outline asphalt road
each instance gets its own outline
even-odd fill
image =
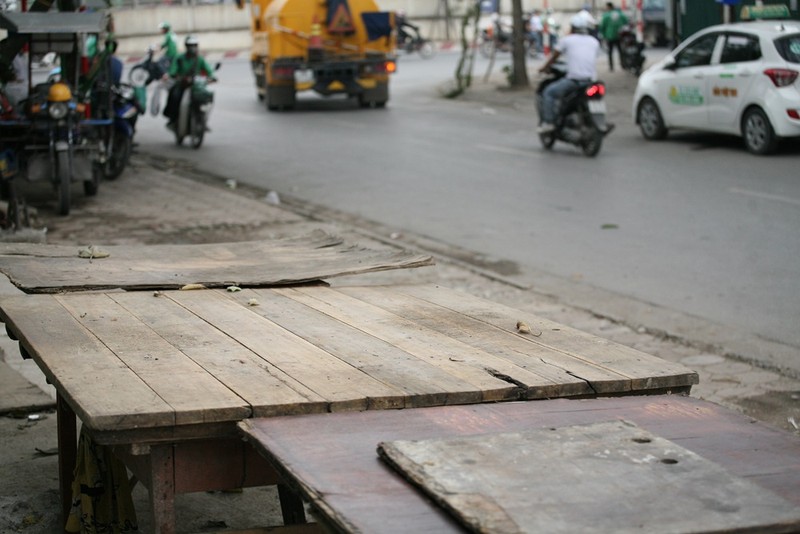
[[[800,152],[795,144],[768,158],[749,155],[737,139],[675,132],[665,143],[644,142],[629,115],[633,79],[625,73],[604,74],[610,83],[609,108],[617,127],[596,159],[585,158],[573,147],[557,144],[553,152],[543,150],[536,139],[533,100],[524,94],[485,101],[451,101],[440,97],[439,88],[451,78],[458,55],[444,52],[428,62],[416,57],[403,58],[392,86],[392,98],[386,110],[361,110],[351,101],[305,97],[292,112],[270,113],[256,99],[248,63],[242,59],[224,62],[209,136],[199,152],[175,145],[162,119],[142,118],[138,138],[141,152],[194,161],[204,170],[391,227],[475,252],[475,257],[511,279],[542,289],[545,277],[564,283],[548,286],[550,291],[586,289],[576,296],[587,309],[600,308],[619,296],[627,303],[617,307],[624,321],[648,323],[653,309],[688,331],[703,323],[703,332],[690,333],[717,344],[735,336],[768,343],[768,351],[744,348],[738,352],[753,350],[768,360],[778,353],[791,360],[800,348],[800,184],[796,169]],[[506,54],[495,67],[495,74],[509,61]],[[487,66],[482,60],[475,71],[481,76]]]

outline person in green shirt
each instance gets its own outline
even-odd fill
[[[159,28],[164,37],[160,49],[163,50],[163,54],[159,61],[165,70],[167,70],[178,55],[178,47],[177,38],[174,32],[172,31],[171,26],[168,22],[163,22],[159,24]]]
[[[607,50],[610,70],[614,71],[613,52],[615,47],[621,59],[620,40],[620,31],[622,27],[628,24],[628,19],[622,11],[614,6],[613,2],[607,2],[605,11],[603,14],[598,28],[599,32],[599,37],[605,41]]]
[[[193,36],[188,36],[185,41],[185,52],[177,57],[170,66],[169,71],[165,76],[175,81],[170,89],[167,103],[163,115],[169,119],[167,127],[173,129],[178,116],[180,103],[183,92],[191,83],[194,76],[199,75],[206,76],[209,82],[216,81],[213,69],[198,51],[199,44],[197,39]]]

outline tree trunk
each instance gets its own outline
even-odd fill
[[[513,57],[513,73],[510,80],[511,86],[517,88],[523,88],[529,86],[526,63],[526,52],[524,44],[525,30],[525,26],[523,17],[522,0],[512,0],[513,34],[513,47],[512,51]]]

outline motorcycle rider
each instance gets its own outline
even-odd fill
[[[172,64],[166,77],[172,78],[174,82],[170,89],[167,104],[164,111],[164,116],[168,118],[167,128],[174,130],[178,116],[180,103],[184,90],[191,82],[193,76],[199,74],[207,76],[210,83],[216,81],[214,70],[208,63],[203,56],[199,55],[198,50],[199,43],[196,37],[189,35],[185,40],[185,53],[178,56]]]
[[[160,22],[159,28],[164,37],[160,49],[164,51],[162,57],[158,60],[162,64],[162,68],[166,71],[178,56],[178,46],[176,34],[172,31],[171,26],[168,22]]]
[[[542,93],[542,110],[541,123],[538,129],[539,134],[549,133],[555,130],[555,123],[558,116],[560,102],[566,94],[574,90],[583,82],[589,82],[596,78],[596,63],[600,50],[599,40],[588,34],[588,27],[584,17],[576,15],[571,20],[571,33],[560,40],[546,63],[540,68],[538,72],[547,72],[553,63],[557,61],[561,56],[565,56],[567,73],[564,77],[548,85]]]
[[[590,4],[584,4],[584,5],[577,15],[578,16],[583,18],[587,26],[588,33],[596,38],[598,37],[597,32],[597,21],[592,14],[591,10],[592,8]]]
[[[419,27],[409,22],[407,18],[404,10],[398,10],[395,15],[395,19],[398,35],[397,40],[398,46],[403,47],[412,39],[416,36],[419,37]],[[412,31],[406,31],[407,28]]]

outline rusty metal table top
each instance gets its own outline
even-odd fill
[[[238,424],[242,433],[278,470],[283,478],[310,503],[318,520],[331,532],[368,532],[376,534],[474,531],[445,504],[416,487],[423,468],[406,473],[414,485],[379,458],[379,448],[394,443],[414,444],[418,449],[440,441],[464,444],[468,452],[471,438],[482,447],[471,462],[451,448],[443,461],[453,468],[453,477],[431,479],[449,500],[466,504],[473,521],[483,516],[507,527],[512,516],[528,515],[529,522],[505,529],[487,527],[484,531],[521,532],[535,524],[534,532],[577,532],[581,517],[599,532],[720,532],[724,531],[795,532],[800,525],[800,439],[712,403],[680,395],[661,395],[574,400],[568,399],[438,407],[384,412],[369,412],[249,419]],[[575,462],[581,441],[572,441],[572,432],[610,421],[624,422],[670,443],[659,447],[650,458],[632,451],[624,456],[636,464],[635,473],[613,454],[630,452],[607,444],[607,431],[590,443],[590,454]],[[548,448],[539,441],[527,441],[516,445],[513,451],[502,450],[494,440],[512,433],[533,434],[538,433],[570,441]],[[473,468],[492,466],[489,482],[462,494],[452,488],[473,481]],[[725,492],[738,484],[748,487],[750,498],[737,504]],[[516,466],[527,489],[503,493],[504,484],[514,480]],[[713,467],[703,471],[685,457],[689,454]],[[638,478],[657,480],[654,484],[639,484],[639,491],[629,491]],[[647,440],[636,440],[627,447],[649,446]],[[442,463],[430,462],[425,469],[441,469]],[[658,473],[669,469],[678,482]],[[733,482],[718,484],[722,472]],[[514,464],[515,455],[526,459]],[[688,452],[678,456],[677,448]]]

